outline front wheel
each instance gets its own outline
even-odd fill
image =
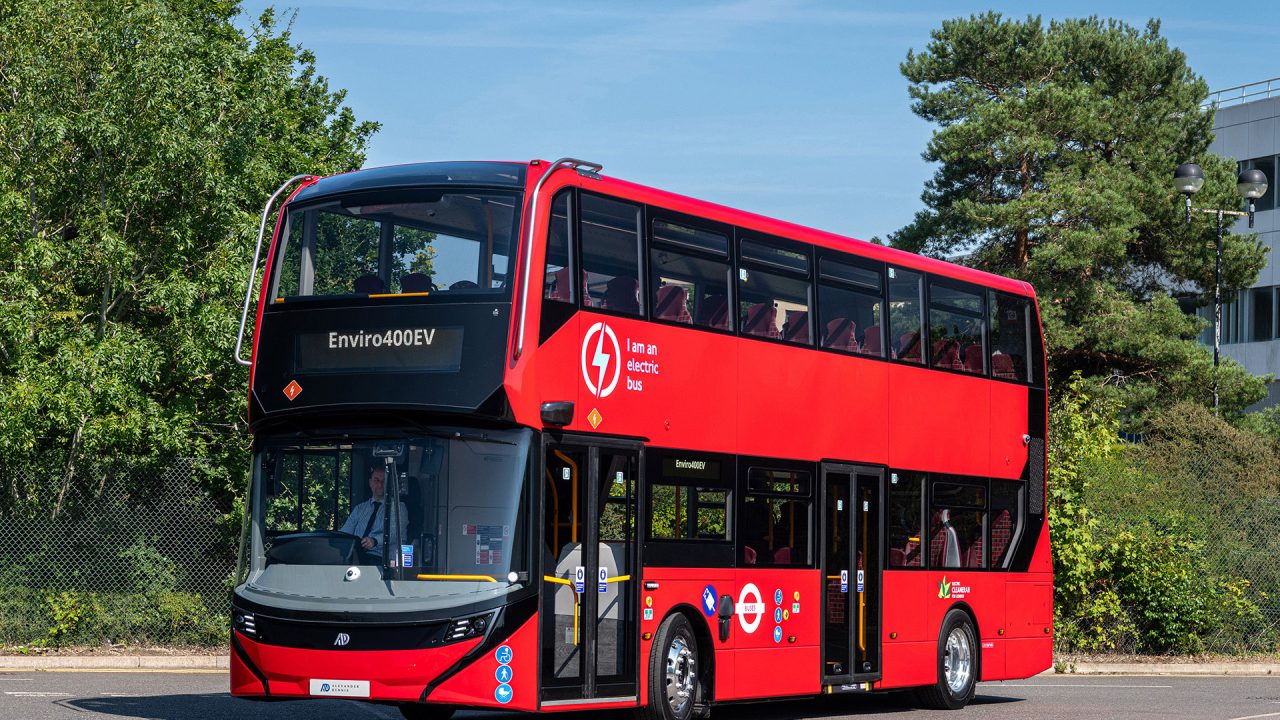
[[[938,642],[937,683],[918,689],[917,696],[923,706],[935,709],[960,709],[970,702],[975,695],[978,669],[978,652],[977,635],[967,614],[954,608],[945,616]]]
[[[454,714],[455,710],[453,706],[421,703],[399,703],[399,709],[403,717],[407,720],[449,720]]]
[[[700,684],[698,676],[699,653],[698,646],[688,619],[683,615],[676,613],[668,617],[658,629],[651,651],[649,667],[649,696],[647,705],[637,713],[638,717],[648,720],[689,720],[694,714],[695,707],[700,698]]]

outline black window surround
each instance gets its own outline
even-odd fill
[[[921,531],[920,566],[885,566],[888,571],[932,571],[943,570],[969,572],[1020,572],[1026,569],[1011,566],[1021,554],[1021,546],[1029,540],[1026,530],[1028,519],[1026,481],[976,477],[898,469],[890,469],[890,475],[919,476],[923,478],[924,487],[918,521]],[[936,510],[951,510],[983,513],[982,543],[983,567],[948,567],[933,564],[931,555],[932,531],[932,517]],[[1005,567],[992,567],[992,511],[1009,507],[996,508],[995,486],[1003,486],[1002,491],[1016,489],[1016,513],[1008,545],[1003,554]],[[981,504],[977,502],[973,494],[949,494],[950,490],[960,490],[981,491]]]

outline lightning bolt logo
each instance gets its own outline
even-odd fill
[[[604,386],[604,379],[610,357],[604,351],[604,346],[605,332],[600,332],[597,337],[597,345],[592,365],[598,368],[598,375],[596,383],[596,394],[598,398],[601,390]]]
[[[610,395],[616,387],[620,376],[621,356],[619,344],[615,333],[604,321],[596,323],[590,327],[584,337],[581,352],[581,365],[584,381],[592,395],[598,398],[604,398]],[[610,357],[616,359],[610,372]]]

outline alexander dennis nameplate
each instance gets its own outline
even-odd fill
[[[318,696],[355,697],[366,698],[370,697],[370,682],[365,680],[311,679],[309,689],[311,695]]]

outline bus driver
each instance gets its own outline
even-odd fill
[[[384,504],[385,478],[385,469],[380,465],[372,468],[368,480],[370,491],[370,497],[353,508],[347,520],[340,529],[341,532],[360,536],[360,546],[370,553],[379,557],[383,556],[385,516]],[[404,518],[407,512],[403,502],[400,502],[400,518]]]

